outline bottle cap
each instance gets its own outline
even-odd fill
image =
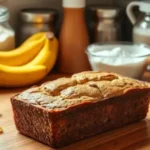
[[[143,1],[145,2],[140,2],[139,9],[141,12],[145,12],[150,13],[150,2],[148,1]]]
[[[86,4],[86,1],[84,0],[63,0],[63,7],[72,8],[84,8]]]

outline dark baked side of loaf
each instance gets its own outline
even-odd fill
[[[104,72],[83,72],[81,73],[75,74],[70,78],[62,78],[42,84],[42,85],[37,87],[33,87],[15,96],[11,99],[14,115],[16,126],[19,132],[35,139],[53,147],[59,147],[67,145],[90,136],[135,122],[144,119],[148,111],[149,96],[150,92],[150,87],[148,83],[143,82],[122,76],[114,73]]]
[[[133,123],[145,118],[148,111],[149,97],[148,99],[149,89],[143,90],[132,90],[123,95],[115,97],[92,103],[86,103],[79,105],[76,107],[72,107],[64,111],[50,111],[47,109],[37,106],[35,106],[27,102],[19,100],[12,98],[11,100],[13,108],[15,123],[18,130],[21,133],[48,145],[52,147],[61,147],[70,144],[74,142],[108,130],[117,128],[123,126],[127,124]]]

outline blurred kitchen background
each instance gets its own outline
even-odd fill
[[[44,53],[40,58],[41,62],[47,61],[46,65],[42,64],[48,68],[50,63],[52,64],[51,60],[54,60],[51,67],[55,73],[67,73],[71,74],[87,70],[101,71],[106,70],[119,73],[133,78],[140,79],[145,71],[150,70],[150,4],[150,0],[135,0],[137,1],[129,0],[19,0],[21,1],[13,0],[0,0],[1,10],[0,8],[1,18],[1,31],[0,40],[2,41],[0,46],[1,50],[10,50],[10,59],[1,55],[5,62],[2,64],[10,66],[17,60],[15,65],[22,68],[27,62],[33,61],[28,59],[32,51],[40,49],[40,52],[36,52],[39,54],[44,49]],[[21,55],[22,51],[18,51],[14,53],[16,47],[20,47],[22,46],[25,52],[29,52],[28,56]],[[47,36],[45,36],[45,32],[48,32],[49,38],[55,39],[55,44],[51,48],[49,43],[54,42],[54,40],[48,40]],[[46,41],[40,42],[45,46],[38,46],[42,34]],[[47,56],[47,52],[53,51],[55,48],[56,53],[52,56]],[[26,42],[27,46],[23,43],[25,40],[33,42]],[[36,47],[32,49],[32,43]],[[37,58],[36,54],[31,58]],[[12,53],[17,57],[12,57]],[[19,53],[24,59],[20,58]]]
[[[58,10],[59,10],[59,18],[57,22],[57,32],[59,32],[60,25],[62,16],[62,1],[60,0],[18,0],[0,0],[0,4],[4,6],[8,7],[10,14],[10,21],[9,21],[12,27],[15,29],[16,33],[18,33],[17,31],[19,23],[19,11],[24,8],[34,7],[35,8],[46,8],[44,7],[54,8]],[[120,18],[120,23],[122,27],[123,31],[122,30],[123,34],[122,40],[125,41],[131,41],[131,36],[132,26],[129,20],[126,15],[125,10],[126,7],[128,3],[132,1],[133,0],[87,0],[87,6],[91,5],[95,5],[110,6],[116,6],[122,9],[121,15]],[[89,22],[90,22],[92,16],[88,14],[91,14],[86,11],[86,12],[86,21]],[[89,28],[89,32],[90,34],[90,30]]]

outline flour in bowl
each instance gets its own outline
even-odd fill
[[[150,54],[150,49],[144,45],[93,45],[88,48],[88,54],[89,60],[91,64],[93,70],[98,71],[110,71],[118,73],[135,78],[139,78],[145,69],[146,68],[147,56],[149,56]]]

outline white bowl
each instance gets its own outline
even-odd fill
[[[130,77],[138,79],[142,76],[148,65],[148,62],[150,54],[150,47],[146,45],[140,44],[126,43],[123,42],[119,43],[104,43],[100,44],[96,43],[96,44],[89,45],[86,52],[88,56],[90,64],[91,64],[92,70],[97,71],[107,71],[114,72]]]

